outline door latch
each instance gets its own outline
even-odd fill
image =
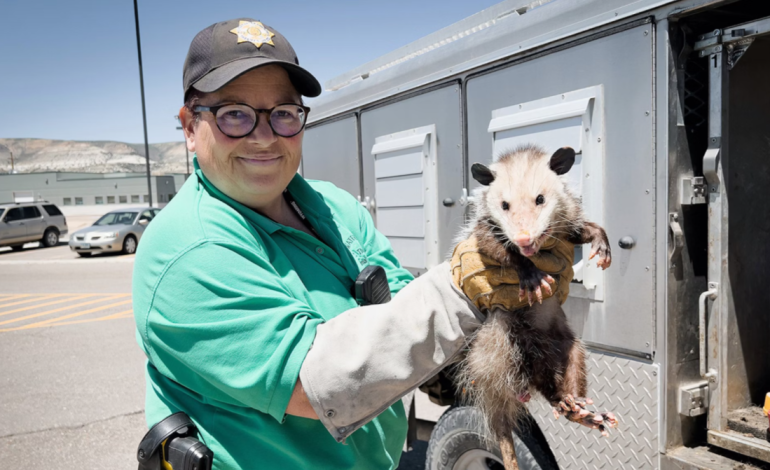
[[[360,194],[358,197],[357,195],[358,202],[367,210],[371,212],[374,210],[375,206],[373,198],[367,196],[362,200]]]
[[[685,205],[706,204],[706,186],[704,177],[683,177],[680,181],[680,205]]]
[[[669,263],[671,267],[681,253],[684,246],[684,237],[682,228],[678,221],[679,217],[677,212],[671,212],[669,215],[669,226],[672,237],[672,249],[669,258]]]
[[[696,384],[684,386],[679,389],[679,397],[678,410],[681,415],[692,417],[702,415],[706,413],[708,409],[708,393],[709,391],[707,382],[700,382]]]
[[[468,196],[468,192],[467,188],[463,188],[462,191],[462,195],[459,200],[460,205],[463,206],[467,205],[469,201]]]

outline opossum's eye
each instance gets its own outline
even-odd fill
[[[505,201],[503,201],[501,205],[501,206],[504,211],[507,211],[509,208],[509,203]]]
[[[545,199],[543,195],[538,195],[535,202],[536,202],[536,205],[541,205],[545,203]]]

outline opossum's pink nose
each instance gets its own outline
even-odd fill
[[[528,231],[522,231],[515,235],[514,240],[514,241],[517,245],[524,246],[530,245],[532,242],[530,234]]]

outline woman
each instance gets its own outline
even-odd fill
[[[200,32],[192,41],[184,69],[185,106],[179,111],[189,151],[196,153],[194,174],[147,229],[136,257],[133,281],[134,309],[140,344],[148,358],[146,416],[150,426],[176,411],[185,411],[198,426],[206,443],[215,452],[214,469],[281,468],[388,469],[397,467],[407,428],[405,412],[399,398],[441,369],[453,359],[484,317],[452,284],[446,263],[415,280],[397,261],[386,238],[375,229],[371,217],[352,196],[328,183],[306,181],[298,174],[306,112],[301,96],[315,97],[322,91],[316,79],[299,65],[293,50],[282,34],[252,19],[238,19],[215,24]],[[394,299],[385,305],[358,307],[352,295],[354,279],[367,264],[384,267]]]

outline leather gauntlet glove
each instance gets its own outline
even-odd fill
[[[472,236],[456,245],[451,259],[452,277],[456,286],[461,289],[476,306],[484,311],[488,311],[494,308],[501,308],[508,311],[529,306],[527,299],[520,299],[519,280],[515,271],[511,269],[503,269],[498,262],[479,252],[476,238]],[[538,253],[530,258],[537,268],[557,279],[557,283],[551,287],[562,305],[569,294],[569,285],[573,278],[574,249],[575,245],[566,241],[552,238],[546,242]],[[544,291],[544,298],[552,296]]]
[[[407,393],[448,365],[466,345],[466,340],[483,322],[484,316],[453,283],[450,276],[449,264],[445,262],[411,282],[388,303],[355,308],[344,312],[331,320],[318,326],[314,342],[304,361],[300,373],[300,380],[310,402],[323,424],[338,442],[343,442],[346,437],[379,414]]]

